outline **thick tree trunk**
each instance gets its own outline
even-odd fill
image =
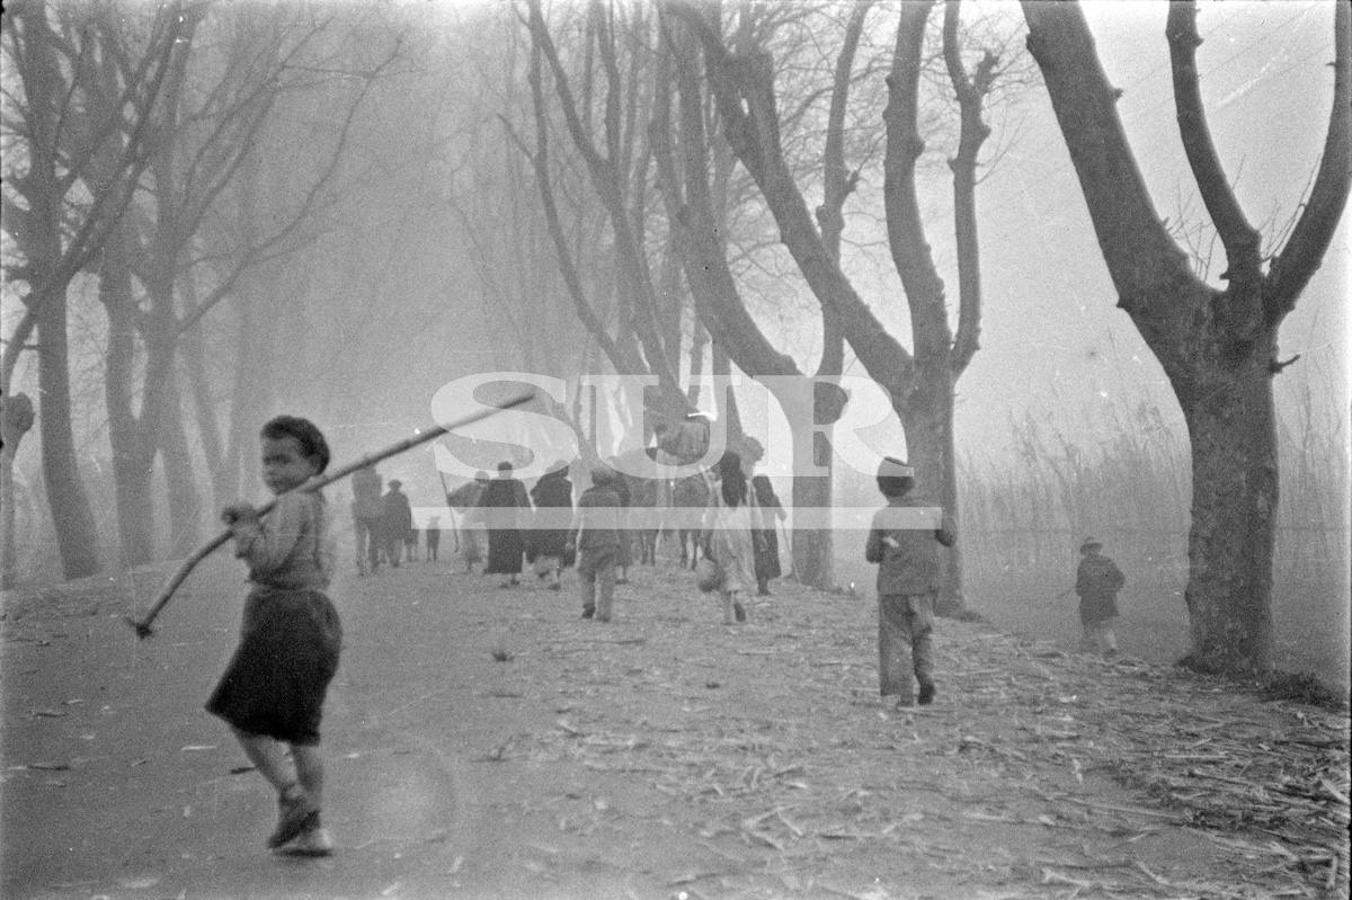
[[[0,588],[9,589],[15,586],[19,576],[17,556],[14,465],[14,454],[8,444],[0,452]]]
[[[794,577],[801,583],[824,590],[834,588],[834,533],[829,529],[813,529],[797,527],[791,523],[792,564]],[[828,509],[832,503],[833,484],[832,469],[828,466],[825,475],[794,475],[792,482],[792,498],[794,509]],[[830,449],[820,434],[809,434],[803,430],[794,430],[794,442],[812,439],[815,446],[808,448],[795,448],[795,459],[801,451],[810,453],[819,459],[830,459]]]
[[[16,533],[17,522],[15,493],[14,464],[21,440],[33,424],[33,405],[29,397],[22,393],[12,395],[6,394],[0,395],[0,454],[0,586],[7,589],[14,586],[19,576]]]
[[[941,507],[957,522],[957,504],[953,416],[954,394],[946,360],[941,360],[941,364],[933,367],[918,367],[916,388],[900,415],[907,440],[908,461],[916,471],[915,496]],[[960,544],[962,536],[959,532],[959,544],[941,551],[942,577],[937,613],[947,616],[960,616],[966,607],[962,590]]]
[[[1279,370],[1275,333],[1329,247],[1352,183],[1352,105],[1348,101],[1352,53],[1352,19],[1347,4],[1334,4],[1334,95],[1323,158],[1300,217],[1264,275],[1259,235],[1244,216],[1212,142],[1201,101],[1196,60],[1195,6],[1179,3],[1171,7],[1168,34],[1181,138],[1197,185],[1226,250],[1225,290],[1217,291],[1198,278],[1155,210],[1115,109],[1119,92],[1108,83],[1081,8],[1071,3],[1051,4],[1025,1],[1023,7],[1029,27],[1028,47],[1041,70],[1078,175],[1103,255],[1124,308],[1167,372],[1190,430],[1194,488],[1187,601],[1193,647],[1183,663],[1199,669],[1247,674],[1271,669],[1273,644],[1270,605],[1278,477],[1271,377]]]
[[[165,471],[170,517],[170,532],[169,551],[172,558],[181,558],[190,554],[201,541],[202,511],[201,497],[196,486],[188,443],[182,419],[181,405],[177,389],[167,391],[167,415],[162,417],[159,431],[160,445]]]
[[[80,475],[72,425],[72,408],[70,392],[66,305],[65,292],[53,292],[39,300],[37,332],[39,344],[39,432],[41,436],[44,481],[57,539],[64,577],[70,579],[86,577],[98,572],[97,535],[93,513]]]
[[[104,374],[104,391],[112,459],[121,566],[126,568],[149,564],[154,555],[153,503],[151,487],[154,453],[153,444],[147,445],[141,425],[133,409],[132,400],[136,349],[136,327],[132,320],[133,301],[130,271],[123,255],[109,247],[100,270],[100,295],[108,320],[108,337]],[[122,238],[121,232],[114,232],[118,240]]]
[[[1190,434],[1193,475],[1192,521],[1189,542],[1189,576],[1185,596],[1191,624],[1192,649],[1182,663],[1200,671],[1267,671],[1272,665],[1273,638],[1270,599],[1273,576],[1272,566],[1278,498],[1278,466],[1272,376],[1265,353],[1254,353],[1242,368],[1207,390],[1190,390],[1180,397]]]

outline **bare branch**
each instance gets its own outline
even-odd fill
[[[1291,310],[1325,255],[1347,202],[1352,174],[1352,13],[1345,2],[1335,5],[1335,35],[1334,94],[1322,158],[1309,199],[1283,251],[1272,263],[1264,312],[1268,322],[1275,323]]]
[[[1213,142],[1201,96],[1196,60],[1196,48],[1202,43],[1196,27],[1197,8],[1194,0],[1180,0],[1169,5],[1166,31],[1170,52],[1176,110],[1181,140],[1200,194],[1227,252],[1228,269],[1221,277],[1230,279],[1241,291],[1249,290],[1260,277],[1260,234],[1248,222],[1229,183]]]
[[[532,154],[504,118],[503,123],[517,145],[533,165],[549,232],[554,243],[561,276],[588,333],[592,335],[615,369],[620,372],[630,371],[635,362],[626,358],[589,303],[562,228],[548,165],[548,125],[545,113],[546,106],[539,66],[540,50],[532,51],[532,60],[528,79],[532,92],[536,131],[536,151]]]

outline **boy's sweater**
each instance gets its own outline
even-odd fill
[[[938,590],[940,574],[939,545],[952,546],[956,540],[953,521],[944,513],[939,527],[934,529],[901,528],[896,525],[909,524],[909,517],[898,515],[894,510],[935,506],[923,499],[908,497],[889,498],[888,505],[875,513],[865,548],[865,557],[868,562],[879,564],[877,591],[879,595],[896,594],[921,594]],[[888,536],[896,543],[894,547],[887,540]]]
[[[590,487],[578,498],[577,517],[580,532],[576,549],[579,553],[584,551],[618,547],[620,543],[618,530],[621,500],[614,490],[607,485]]]

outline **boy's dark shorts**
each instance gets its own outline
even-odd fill
[[[319,744],[322,708],[328,686],[338,668],[342,638],[341,624],[336,610],[325,594],[315,590],[287,590],[258,586],[246,601],[239,646],[204,708],[241,731],[299,745]]]

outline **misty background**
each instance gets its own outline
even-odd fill
[[[279,411],[310,417],[327,433],[340,462],[397,440],[433,420],[432,399],[447,382],[483,372],[536,372],[566,379],[609,370],[566,294],[525,150],[534,150],[535,126],[527,79],[531,41],[514,3],[282,4],[203,6],[192,44],[191,92],[201,205],[173,308],[195,326],[181,334],[169,376],[177,383],[169,418],[180,424],[199,499],[196,532],[175,526],[162,457],[154,463],[154,559],[177,558],[214,529],[214,510],[234,497],[261,500],[252,443],[259,423]],[[969,2],[964,17],[999,47],[1006,71],[987,112],[992,131],[981,157],[977,190],[983,293],[980,348],[956,389],[955,431],[967,605],[1003,627],[1044,634],[1074,626],[1074,600],[1056,596],[1072,583],[1079,539],[1094,533],[1127,574],[1122,641],[1130,653],[1167,660],[1187,647],[1188,433],[1165,375],[1116,299],[1072,165],[1035,66],[1026,57],[1017,5]],[[1281,332],[1281,357],[1301,356],[1276,379],[1282,483],[1273,604],[1283,661],[1346,682],[1349,585],[1348,227],[1346,223]],[[1267,245],[1281,245],[1318,165],[1331,97],[1331,5],[1319,2],[1201,4],[1199,65],[1215,143]],[[1225,266],[1178,141],[1164,28],[1166,3],[1085,4],[1105,70],[1123,94],[1117,105],[1160,214],[1212,284]],[[73,435],[99,533],[98,557],[106,572],[122,568],[106,393],[112,322],[97,262],[73,280],[68,302]],[[729,252],[751,313],[772,342],[810,372],[823,350],[818,307],[751,191],[731,191]],[[879,319],[909,344],[905,296],[888,259],[880,194],[882,70],[863,76],[848,126],[860,182],[846,204],[842,263]],[[929,84],[920,198],[937,267],[956,291],[949,159],[954,139],[939,78]],[[41,468],[42,440],[35,427],[14,458],[18,579],[37,583],[61,578]],[[561,121],[550,122],[560,198],[576,247],[593,250],[585,277],[615,312],[616,283],[605,264],[609,240]],[[401,478],[415,507],[440,505],[444,484],[427,447],[382,465],[382,475]],[[276,91],[253,130],[213,131],[209,118],[247,92]],[[22,317],[25,282],[9,271],[21,254],[6,228],[3,333],[10,342]],[[872,571],[862,564],[862,539],[838,538],[836,582],[870,595]],[[835,502],[856,507],[877,503],[871,473],[840,469]],[[883,3],[867,25],[861,56],[888,52],[896,15]],[[35,352],[18,354],[7,392],[39,397]],[[896,419],[882,414],[867,439],[880,453],[907,454]],[[554,4],[560,47],[576,35],[579,5]],[[149,351],[132,351],[132,394],[144,397]],[[6,129],[5,178],[25,164],[17,136]],[[19,94],[8,45],[4,74],[7,110]],[[747,430],[782,428],[773,403]],[[627,423],[609,420],[600,429],[616,447]],[[834,35],[822,30],[821,71],[828,71]],[[680,324],[691,343],[703,339],[690,314]],[[847,346],[843,373],[863,377]],[[818,132],[809,124],[794,134],[806,147]],[[771,471],[786,498],[788,470]],[[233,156],[232,141],[246,141],[252,152]],[[329,492],[344,505],[351,493],[340,485]],[[147,18],[144,5],[112,4]]]

